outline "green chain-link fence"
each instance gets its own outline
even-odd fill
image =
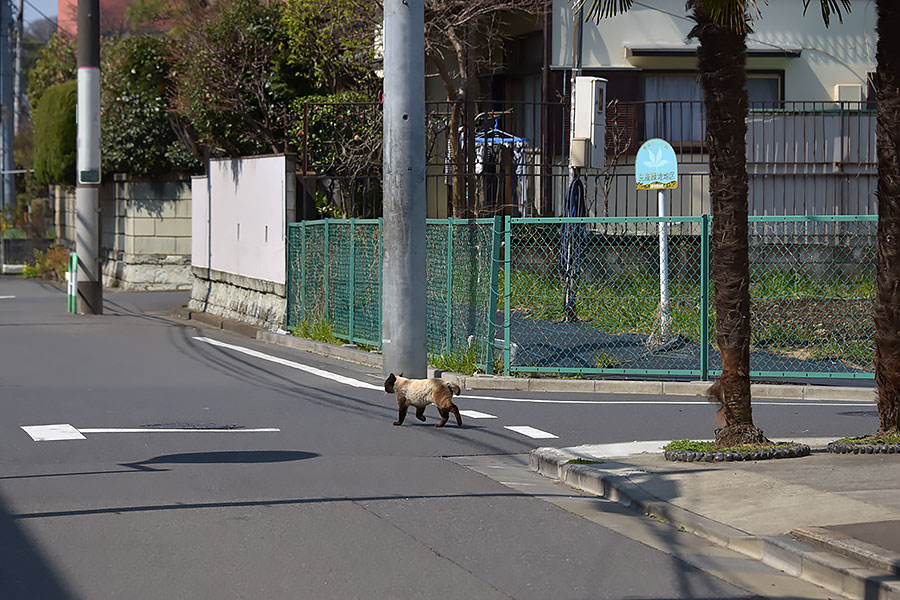
[[[427,262],[427,346],[430,355],[473,354],[478,368],[491,373],[498,358],[505,374],[545,374],[690,376],[705,379],[722,368],[716,344],[709,266],[710,218],[704,217],[675,217],[428,220],[426,232]],[[833,217],[751,217],[750,229],[752,322],[751,375],[755,377],[803,377],[872,378],[873,347],[870,311],[874,293],[875,232],[877,216],[837,216]],[[381,275],[380,220],[326,220],[289,225],[288,329],[302,322],[328,322],[340,339],[381,347]]]
[[[750,217],[751,307],[751,374],[756,376],[805,377],[872,378],[874,354],[874,328],[871,312],[875,291],[875,280],[877,216],[846,216],[790,217]],[[712,371],[717,374],[720,367],[717,355],[713,355]]]
[[[290,224],[288,244],[288,308],[287,327],[292,330],[302,323],[313,326],[323,323],[331,325],[333,336],[350,341],[381,348],[381,220],[326,219]],[[477,366],[492,373],[493,361],[488,359],[489,340],[494,339],[489,316],[492,306],[496,311],[496,294],[490,294],[492,277],[496,288],[501,220],[497,218],[470,220],[454,219],[428,220],[426,227],[427,311],[427,347],[430,355],[473,354]]]

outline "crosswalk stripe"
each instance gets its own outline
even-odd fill
[[[505,426],[505,428],[521,434],[534,439],[558,439],[557,435],[528,426]]]
[[[498,418],[497,416],[473,410],[460,410],[460,414],[474,419],[494,419]]]

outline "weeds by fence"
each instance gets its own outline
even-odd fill
[[[706,379],[721,369],[715,338],[714,292],[709,280],[709,238],[715,226],[705,214],[699,217],[589,218],[515,218],[428,220],[426,227],[427,267],[427,347],[431,360],[450,368],[475,368],[488,373],[500,368],[506,374],[686,376]],[[755,377],[809,378],[871,378],[873,350],[870,310],[874,294],[875,234],[877,217],[871,216],[751,217],[751,375]],[[380,220],[323,220],[289,225],[288,329],[329,323],[336,337],[380,348],[381,314]],[[659,228],[664,226],[668,239],[668,303],[664,311],[660,306]]]

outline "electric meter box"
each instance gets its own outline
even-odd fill
[[[603,78],[584,76],[578,76],[575,83],[575,102],[573,122],[572,140],[587,140],[587,153],[582,147],[570,153],[572,167],[578,167],[604,168],[605,164],[606,146],[606,92],[607,80]]]

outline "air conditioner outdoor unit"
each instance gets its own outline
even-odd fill
[[[861,102],[864,100],[863,95],[863,86],[860,84],[836,84],[834,87],[834,92],[833,97],[836,102]]]

